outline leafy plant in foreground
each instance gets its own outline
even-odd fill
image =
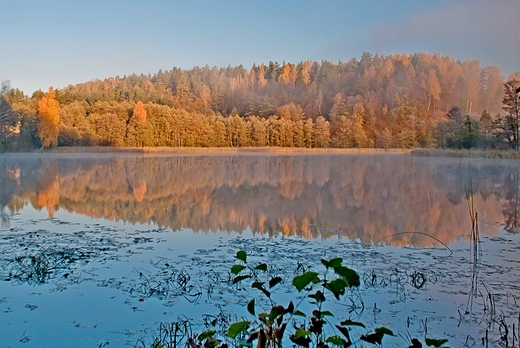
[[[237,261],[230,269],[232,283],[244,285],[249,279],[251,288],[261,292],[261,297],[252,299],[247,302],[247,311],[253,318],[249,320],[243,319],[234,322],[228,318],[221,324],[216,317],[206,323],[206,329],[198,335],[191,334],[191,325],[178,322],[175,326],[163,327],[162,334],[152,344],[152,348],[172,348],[176,347],[205,348],[251,347],[264,348],[278,348],[288,346],[296,346],[308,348],[348,347],[369,344],[381,346],[385,336],[395,336],[391,330],[385,327],[375,328],[373,332],[369,332],[364,324],[349,318],[333,322],[334,315],[325,305],[331,302],[330,296],[337,300],[350,295],[360,286],[360,278],[356,271],[344,266],[342,258],[322,259],[321,263],[326,269],[321,273],[299,267],[297,275],[293,277],[291,284],[299,293],[297,305],[291,300],[286,307],[278,303],[273,298],[272,291],[283,282],[284,278],[272,274],[272,269],[265,263],[249,263],[246,251],[238,251],[235,257]],[[427,347],[444,347],[447,339],[432,339],[424,337]],[[423,344],[416,338],[412,338],[410,348],[422,348]],[[303,304],[306,299],[310,307]],[[364,334],[354,330],[365,330]]]
[[[328,296],[332,295],[338,301],[349,289],[360,287],[360,276],[353,270],[343,265],[343,258],[334,258],[330,260],[320,260],[325,267],[325,271],[322,275],[313,271],[306,271],[293,278],[292,284],[299,293],[304,293],[309,302],[315,309],[310,313],[305,313],[298,309],[303,299],[295,306],[292,301],[285,307],[275,302],[272,298],[270,290],[283,281],[281,277],[272,277],[267,283],[259,281],[257,274],[261,272],[267,272],[268,266],[263,263],[253,266],[247,264],[247,254],[243,251],[238,251],[235,257],[239,262],[231,267],[231,273],[235,275],[232,283],[236,284],[252,278],[251,288],[260,290],[272,306],[268,311],[256,313],[257,306],[254,298],[247,304],[247,311],[257,319],[253,321],[242,321],[231,324],[227,334],[228,338],[248,337],[240,345],[249,346],[256,340],[256,347],[282,347],[282,341],[286,334],[287,326],[292,326],[291,333],[287,336],[293,344],[303,347],[327,347],[331,346],[348,347],[354,344],[351,337],[351,329],[355,327],[365,328],[365,324],[347,319],[334,326],[330,321],[334,314],[325,308]],[[373,333],[361,335],[360,339],[369,343],[380,344],[385,335],[393,336],[393,332],[385,327],[379,327]],[[329,336],[329,332],[336,333]],[[296,317],[302,318],[300,322]]]

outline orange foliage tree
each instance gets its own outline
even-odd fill
[[[133,112],[133,118],[137,121],[141,123],[147,122],[146,121],[147,113],[145,109],[144,108],[142,101],[138,101],[135,106]]]
[[[60,109],[59,102],[55,99],[56,93],[51,85],[47,94],[41,98],[38,104],[38,135],[41,140],[43,147],[57,146],[59,130],[58,125],[60,120],[59,113]]]

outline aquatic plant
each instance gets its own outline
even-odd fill
[[[335,317],[332,307],[327,305],[346,297],[352,302],[352,308],[365,307],[358,290],[362,280],[356,271],[343,265],[343,258],[320,259],[324,269],[320,274],[311,268],[301,267],[299,262],[295,274],[291,281],[291,286],[297,293],[292,292],[292,298],[285,306],[275,300],[275,291],[288,280],[273,273],[273,267],[265,263],[249,262],[246,251],[240,250],[235,255],[236,262],[230,267],[230,282],[236,287],[248,286],[259,293],[259,297],[254,297],[248,301],[246,307],[249,317],[241,317],[234,321],[229,320],[230,316],[226,316],[220,321],[218,316],[210,319],[206,318],[204,331],[193,335],[191,326],[184,320],[171,323],[169,325],[161,324],[158,335],[151,344],[152,348],[177,347],[203,348],[210,347],[216,348],[239,347],[278,348],[290,345],[302,347],[345,347],[356,346],[362,342],[381,346],[385,336],[395,336],[392,330],[383,326],[368,330],[367,325],[351,317]],[[415,272],[412,276],[412,286],[418,289],[422,287],[426,281],[425,274]],[[443,347],[447,340],[425,337],[426,345],[432,347]],[[419,348],[423,346],[419,339],[409,337],[410,348]],[[375,274],[371,274],[371,282],[375,282]],[[363,281],[370,281],[366,276]],[[341,313],[352,313],[353,310]]]

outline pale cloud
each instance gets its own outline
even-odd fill
[[[520,21],[518,17],[520,13],[520,1],[514,0],[467,0],[453,3],[447,7],[427,10],[413,15],[396,24],[387,24],[379,26],[373,31],[372,44],[376,47],[382,47],[393,50],[397,47],[415,48],[419,51],[439,52],[454,56],[458,59],[480,59],[483,65],[496,65],[506,74],[516,71],[520,71]]]

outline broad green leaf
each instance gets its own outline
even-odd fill
[[[353,270],[349,268],[343,266],[339,266],[334,268],[335,273],[344,278],[347,282],[350,288],[351,287],[359,287],[360,285],[360,278],[358,274]]]
[[[326,299],[323,293],[319,290],[315,292],[317,293],[308,295],[309,298],[312,298],[316,300],[316,303],[321,303],[326,301]]]
[[[240,321],[242,322],[237,322],[230,325],[228,329],[227,336],[233,339],[235,338],[243,332],[249,327],[250,323],[249,321]]]
[[[310,271],[308,271],[302,275],[294,277],[292,283],[297,289],[300,292],[312,282],[316,282],[316,278],[319,281],[317,278],[318,273]]]
[[[307,337],[311,335],[311,332],[306,330],[301,329],[297,329],[294,335],[294,338],[297,339],[298,339],[302,337]]]
[[[273,277],[273,278],[269,280],[269,287],[272,288],[282,281],[282,278],[278,276],[277,277]]]
[[[238,251],[235,257],[235,258],[240,260],[244,262],[245,263],[246,263],[247,257],[247,255],[245,251],[241,250],[239,251]]]
[[[365,335],[361,335],[360,338],[361,340],[374,344],[382,345],[382,339],[384,335],[382,334],[372,333],[374,334]]]
[[[255,314],[255,299],[253,299],[248,303],[247,308],[248,312],[254,316]]]
[[[323,317],[328,316],[332,316],[332,317],[334,316],[333,313],[327,310],[323,311],[321,311],[321,316]]]
[[[345,289],[348,287],[348,283],[343,279],[342,278],[338,278],[326,284],[325,287],[326,288],[333,293],[335,297],[339,300],[340,296],[344,294],[345,293]]]
[[[256,270],[267,271],[268,267],[267,268],[267,264],[263,263],[258,265],[255,268]]]
[[[216,348],[220,346],[221,340],[215,339],[209,341],[204,344],[204,348]]]
[[[334,258],[329,261],[329,264],[331,268],[335,268],[341,266],[343,261],[343,259],[341,258]]]
[[[249,275],[245,275],[243,276],[238,276],[233,279],[233,284],[235,284],[241,281],[252,277]]]
[[[232,272],[235,276],[236,275],[246,268],[246,266],[242,265],[241,265],[236,264],[231,267],[231,274]]]
[[[335,345],[343,347],[347,345],[347,341],[346,341],[340,337],[336,335],[337,336],[332,336],[327,338],[326,341],[327,343],[331,343]]]
[[[350,336],[348,328],[337,325],[336,324],[336,328],[346,337],[349,342],[351,342]]]
[[[328,261],[323,259],[321,259],[321,263],[327,268],[334,268],[338,267],[342,265],[343,259],[341,258],[334,258]]]
[[[264,282],[260,282],[257,281],[253,282],[251,286],[252,288],[261,289],[263,288]]]
[[[365,325],[363,323],[359,322],[356,322],[348,319],[346,320],[341,322],[340,324],[343,326],[357,326],[365,328]]]
[[[391,330],[385,327],[379,327],[381,328],[376,328],[375,331],[376,334],[380,334],[384,335],[395,336]]]
[[[198,336],[198,340],[202,342],[204,340],[207,338],[210,338],[214,336],[216,332],[215,330],[207,330],[203,332]]]
[[[290,340],[297,345],[303,347],[309,347],[311,342],[311,338],[308,336],[304,336],[296,338],[294,334],[289,336]]]
[[[301,310],[297,310],[295,311],[294,311],[293,315],[295,316],[299,316],[306,317],[306,314],[300,311]]]
[[[283,316],[285,310],[283,306],[279,305],[275,306],[273,306],[269,314],[269,319],[272,323],[279,315],[281,315]]]
[[[362,335],[360,338],[365,341],[370,343],[377,344],[381,345],[384,335],[394,336],[393,332],[387,328],[383,327],[381,327],[375,329],[375,333],[367,335]]]
[[[432,339],[426,338],[425,341],[426,345],[431,346],[435,346],[433,347],[438,348],[442,347],[443,344],[448,342],[448,339]]]

